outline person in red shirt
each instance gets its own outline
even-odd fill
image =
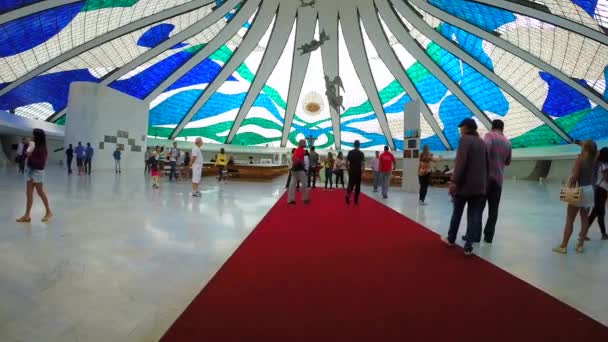
[[[380,168],[382,188],[382,195],[384,199],[388,198],[388,191],[390,183],[390,178],[394,169],[396,165],[396,161],[394,155],[389,151],[389,147],[385,146],[384,151],[380,156]]]
[[[289,183],[288,194],[288,204],[295,204],[295,199],[296,185],[300,182],[303,188],[303,193],[302,197],[303,203],[307,204],[309,203],[308,192],[308,185],[306,172],[305,159],[305,154],[306,140],[302,139],[299,143],[298,147],[293,154],[292,161],[293,159],[291,173],[294,181]]]

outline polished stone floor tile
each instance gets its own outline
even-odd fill
[[[39,198],[35,199],[32,224],[17,224],[14,220],[22,214],[25,201],[23,177],[11,169],[0,169],[0,341],[156,341],[241,243],[283,193],[284,179],[263,183],[230,181],[219,185],[213,178],[203,178],[202,198],[191,198],[188,182],[169,183],[164,180],[160,190],[154,190],[143,172],[126,172],[119,176],[109,173],[100,173],[89,176],[67,176],[60,169],[48,170],[46,185],[55,215],[49,224],[40,222],[43,212]],[[593,227],[592,239],[585,254],[556,255],[550,249],[559,242],[562,232],[565,209],[558,199],[559,185],[509,181],[505,185],[500,219],[494,244],[476,246],[476,254],[608,325],[608,297],[605,293],[608,282],[608,242],[599,241],[598,227]],[[381,202],[441,234],[446,234],[451,212],[451,204],[445,189],[430,189],[428,206],[418,206],[416,195],[392,188],[388,200],[382,200],[366,186],[364,191]]]

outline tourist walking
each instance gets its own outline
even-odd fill
[[[334,166],[335,160],[334,160],[332,152],[328,152],[328,156],[327,157],[324,161],[325,187],[326,190],[328,187],[328,181],[329,183],[329,189],[333,189],[333,183],[332,179],[334,170]]]
[[[169,152],[169,162],[170,166],[169,181],[172,181],[174,178],[176,182],[177,181],[177,177],[176,168],[177,162],[180,157],[180,151],[178,148],[177,142],[173,142],[173,146]]]
[[[354,201],[355,205],[358,205],[361,185],[361,179],[362,173],[364,166],[364,154],[360,150],[360,144],[359,140],[354,140],[354,150],[349,151],[346,159],[347,163],[346,166],[348,170],[349,179],[348,180],[348,186],[345,198],[346,204],[350,204],[350,200],[351,194],[354,188]]]
[[[310,164],[308,170],[308,187],[311,188],[316,188],[316,180],[318,176],[317,173],[317,168],[319,164],[319,156],[317,152],[315,151],[316,149],[313,145],[310,150],[309,157],[309,162]]]
[[[389,146],[384,146],[384,152],[380,156],[380,167],[382,190],[382,197],[387,200],[388,196],[388,191],[390,186],[390,182],[393,170],[395,170],[396,166],[396,161],[393,154],[390,151]]]
[[[461,137],[457,151],[454,170],[449,188],[449,192],[453,199],[453,212],[447,237],[442,237],[442,241],[451,246],[455,243],[464,209],[467,205],[467,221],[466,242],[464,248],[465,255],[471,255],[473,251],[473,243],[477,241],[481,235],[483,210],[485,203],[485,195],[487,187],[488,162],[486,145],[477,132],[478,127],[475,120],[468,117],[459,124]]]
[[[84,173],[84,162],[86,154],[85,148],[83,147],[81,142],[78,142],[77,146],[75,149],[76,158],[78,171],[79,175],[83,175]]]
[[[149,160],[151,156],[151,153],[149,148],[146,148],[145,155],[144,154],[145,164],[145,168],[144,172],[146,176],[147,175],[150,173],[150,167]]]
[[[46,143],[46,133],[41,129],[33,129],[33,150],[28,150],[26,153],[28,165],[28,169],[26,189],[26,213],[15,221],[22,223],[31,222],[31,211],[33,203],[33,192],[35,188],[45,207],[45,214],[41,221],[45,222],[49,221],[53,215],[50,207],[48,198],[43,187],[45,172],[45,168],[47,160],[48,154]]]
[[[306,173],[307,168],[305,162],[305,152],[306,140],[303,139],[299,141],[298,148],[294,151],[292,159],[291,176],[293,178],[293,182],[289,183],[288,192],[288,204],[295,204],[296,185],[300,182],[303,189],[302,196],[302,200],[304,204],[309,204],[309,192]]]
[[[159,159],[159,155],[156,150],[152,152],[150,157],[149,162],[150,171],[152,179],[152,187],[156,189],[160,188],[159,187],[160,169]]]
[[[423,146],[423,151],[420,155],[419,162],[418,174],[420,190],[419,188],[419,205],[425,205],[425,200],[428,192],[428,188],[431,182],[431,175],[432,173],[431,164],[433,160],[433,155],[434,154],[430,153],[428,145]]]
[[[94,151],[94,150],[89,142],[87,142],[87,147],[85,153],[85,172],[90,175],[91,174],[92,162]]]
[[[344,161],[343,153],[339,151],[334,164],[334,172],[336,176],[335,183],[337,189],[338,187],[339,182],[342,186],[342,188],[345,188],[344,175],[347,168],[347,164],[345,160]]]
[[[224,148],[221,148],[219,153],[216,156],[215,161],[215,165],[217,169],[218,177],[218,182],[225,181],[225,176],[228,159],[225,153],[225,152]]]
[[[117,174],[121,173],[121,164],[120,166],[121,158],[121,152],[119,147],[118,145],[113,153],[113,157],[115,162],[115,173]]]
[[[504,167],[510,165],[512,156],[512,147],[509,139],[504,136],[504,121],[497,119],[492,122],[492,131],[485,135],[484,140],[487,146],[488,154],[488,186],[486,195],[488,208],[488,217],[484,231],[484,241],[487,243],[492,243],[494,237],[496,224],[498,219],[498,215],[504,177]]]
[[[288,169],[289,169],[288,178],[286,184],[285,189],[288,189],[291,182],[292,175],[291,171],[293,160],[293,156],[296,150],[294,147],[291,151],[291,157],[290,155],[287,159]],[[299,188],[299,184],[297,184],[297,188]]]
[[[16,161],[18,165],[18,167],[19,173],[24,174],[25,172],[25,165],[27,157],[26,148],[28,144],[28,140],[24,137],[20,143],[18,144],[16,154]]]
[[[372,160],[370,164],[373,176],[373,192],[377,192],[379,187],[381,183],[380,164],[380,152],[376,150],[375,154],[375,158],[373,159]]]
[[[596,184],[594,188],[595,192],[594,197],[594,207],[589,218],[589,228],[593,223],[593,222],[597,217],[602,236],[602,240],[608,240],[608,236],[606,232],[605,221],[605,209],[608,196],[608,147],[604,147],[600,151],[596,166]]]
[[[66,156],[66,163],[68,170],[68,174],[72,174],[72,164],[74,152],[72,145],[73,144],[69,144],[68,148],[65,152]]]
[[[201,149],[203,142],[202,137],[197,137],[195,141],[195,145],[192,149],[190,162],[188,167],[192,169],[192,197],[201,197],[201,193],[199,189],[199,185],[201,181],[204,161]]]
[[[567,214],[562,243],[553,249],[554,252],[566,254],[569,240],[573,232],[573,226],[577,215],[580,215],[581,229],[575,250],[579,253],[584,253],[584,243],[589,227],[589,214],[590,210],[594,205],[594,188],[596,171],[595,164],[597,152],[596,144],[591,140],[587,140],[582,143],[582,152],[576,159],[568,184],[570,187],[579,186],[582,192],[582,200],[577,204],[567,204]]]

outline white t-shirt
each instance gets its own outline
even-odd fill
[[[194,161],[193,165],[202,166],[203,164],[203,156],[201,150],[197,147],[196,146],[192,149],[191,156],[192,158],[196,158]]]
[[[608,190],[608,178],[603,176],[608,168],[608,163],[602,163],[598,168],[597,181],[597,185],[602,188],[606,190]]]
[[[174,161],[176,162],[180,155],[180,152],[178,148],[172,148],[170,154],[170,161]]]
[[[20,155],[24,154],[24,145],[23,143],[19,143],[17,148],[16,155],[18,156],[22,156]]]
[[[32,153],[35,148],[35,144],[34,141],[30,141],[26,150],[26,153]]]

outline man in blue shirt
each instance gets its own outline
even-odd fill
[[[83,147],[81,142],[78,142],[78,144],[76,148],[75,147],[75,151],[77,162],[77,164],[79,175],[82,175],[84,172],[84,166],[85,152],[85,148]]]
[[[115,171],[117,174],[122,172],[121,171],[120,163],[121,157],[121,152],[119,147],[117,145],[115,152],[114,150],[113,155],[115,162]]]
[[[89,142],[87,142],[87,147],[85,153],[85,172],[89,174],[90,176],[91,172],[91,167],[94,151]]]

